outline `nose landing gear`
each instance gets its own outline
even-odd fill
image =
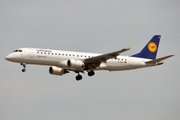
[[[25,72],[26,70],[26,63],[21,63],[21,64],[23,67],[22,72]]]

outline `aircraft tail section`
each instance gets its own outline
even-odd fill
[[[159,35],[154,35],[152,38],[140,52],[131,56],[132,57],[146,58],[149,59],[156,59],[156,57],[157,53],[160,40],[161,36]]]

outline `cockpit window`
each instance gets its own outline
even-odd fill
[[[22,50],[15,50],[12,52],[22,52]]]
[[[18,52],[18,50],[14,50],[13,52]]]

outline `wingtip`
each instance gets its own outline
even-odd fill
[[[126,48],[130,50],[134,43],[134,41],[132,41],[132,43]]]
[[[169,57],[172,57],[176,55],[174,55],[169,55]]]

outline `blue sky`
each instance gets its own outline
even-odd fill
[[[179,6],[180,2],[176,0],[171,1],[165,0],[156,0],[147,1],[139,0],[135,1],[129,0],[93,0],[89,1],[83,0],[46,0],[42,1],[32,0],[21,1],[1,0],[0,3],[0,33],[1,56],[0,103],[0,119],[5,120],[50,120],[69,120],[74,119],[83,120],[102,119],[107,120],[111,119],[138,120],[167,120],[171,119],[175,120],[179,120],[180,116],[180,96],[179,57],[180,19],[180,10]],[[95,76],[89,77],[83,73],[83,80],[78,83],[75,79],[76,73],[67,74],[63,76],[53,76],[48,73],[48,66],[42,66],[28,65],[26,74],[21,72],[22,67],[18,64],[8,62],[3,58],[16,49],[22,47],[32,47],[89,52],[107,53],[121,49],[128,46],[134,40],[134,44],[130,51],[123,53],[123,55],[131,55],[140,51],[151,38],[154,34],[158,34],[162,35],[157,58],[171,54],[175,54],[175,56],[166,60],[162,66],[129,71],[118,72],[98,71]]]

